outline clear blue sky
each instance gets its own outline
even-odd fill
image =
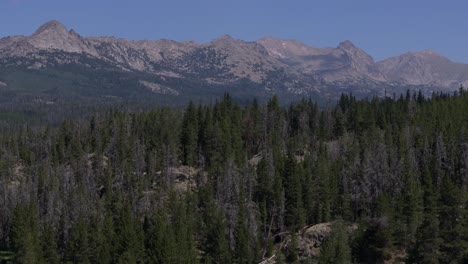
[[[93,36],[110,35],[133,39],[154,39],[193,40],[199,42],[207,42],[223,34],[246,40],[256,40],[264,36],[273,36],[283,38],[300,40],[307,44],[320,47],[337,46],[339,42],[348,39],[366,51],[377,60],[407,52],[431,49],[455,61],[468,63],[468,0],[393,0],[389,1],[371,0],[288,0],[172,0],[168,1],[144,0],[0,0],[0,37],[11,35],[29,35],[40,25],[49,20],[56,19],[85,36]]]

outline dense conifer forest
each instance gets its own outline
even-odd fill
[[[453,94],[434,94],[431,99],[416,93],[393,97],[359,100],[351,95],[343,95],[335,106],[320,108],[308,99],[283,107],[275,96],[264,105],[254,101],[241,107],[227,94],[218,102],[208,106],[191,103],[183,110],[166,108],[140,113],[128,113],[117,110],[95,115],[87,121],[67,120],[58,127],[29,128],[25,126],[0,134],[0,259],[17,263],[261,263],[382,263],[397,259],[409,263],[468,263],[468,93],[461,89]],[[325,223],[332,230],[322,241],[318,255],[304,251],[303,237],[304,229]]]

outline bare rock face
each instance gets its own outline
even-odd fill
[[[270,56],[280,59],[297,58],[322,55],[330,53],[333,50],[330,48],[318,48],[306,45],[298,40],[285,40],[277,38],[270,37],[266,37],[256,41],[265,48]]]
[[[179,93],[178,91],[168,87],[163,86],[159,84],[146,81],[140,81],[140,84],[144,87],[150,90],[155,93],[162,94],[175,95],[179,95]]]
[[[299,255],[301,259],[315,258],[319,256],[322,245],[325,240],[331,235],[333,224],[331,221],[326,223],[322,223],[307,227],[304,228],[298,231],[297,237],[298,239],[298,249]],[[358,229],[357,224],[349,224],[347,227],[347,233],[351,234]],[[283,248],[287,249],[290,245],[290,237],[288,237],[285,244],[284,244]]]
[[[327,222],[310,226],[306,226],[297,232],[297,246],[299,261],[301,263],[308,260],[312,259],[316,259],[319,257],[321,248],[326,239],[330,236],[333,230],[333,222]],[[279,250],[287,253],[292,245],[291,242],[291,234],[287,234],[283,241],[279,246]],[[270,257],[263,260],[260,264],[271,264],[278,263],[277,254]],[[346,230],[350,235],[358,229],[358,225],[354,223],[351,223],[346,226]]]
[[[157,172],[157,175],[161,175],[166,178],[166,180],[172,184],[177,191],[183,193],[183,192],[192,191],[196,190],[198,187],[206,183],[207,173],[199,169],[193,167],[187,166],[181,165],[183,166],[169,168],[168,171],[162,172]]]
[[[66,34],[68,33],[66,27],[60,22],[56,20],[52,20],[48,22],[47,22],[38,28],[34,34],[32,35],[35,36],[43,34],[50,34],[54,35],[58,34],[58,35],[62,34]]]
[[[228,67],[228,72],[232,74],[235,79],[242,78],[247,78],[256,82],[262,82],[267,76],[266,74],[270,71],[284,67],[285,66],[269,56],[267,50],[261,45],[255,42],[248,42],[232,38],[230,35],[224,35],[205,45],[206,48],[211,49],[217,54],[217,58],[224,58],[220,62],[219,67]]]
[[[299,251],[301,256],[306,257],[318,257],[319,255],[321,246],[325,239],[329,237],[332,231],[332,223],[322,223],[304,229],[300,231],[299,240]]]
[[[348,40],[345,41],[340,43],[337,49],[338,49],[344,52],[344,53],[348,59],[348,65],[352,68],[357,70],[357,71],[365,73],[369,71],[369,69],[374,63],[374,59],[362,50],[356,47],[353,43]]]
[[[288,65],[288,67],[303,74],[316,74],[322,71],[342,67],[339,54],[335,54],[333,48],[318,48],[306,45],[300,41],[294,40],[286,40],[270,37],[261,39],[257,42],[265,48],[270,56],[275,58]]]

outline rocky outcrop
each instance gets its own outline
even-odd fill
[[[159,84],[146,81],[140,81],[140,83],[141,85],[155,93],[169,95],[177,95],[181,94],[176,90],[168,87],[163,86]]]
[[[328,222],[326,223],[322,223],[304,228],[298,231],[297,235],[298,239],[298,249],[299,255],[301,259],[316,258],[320,255],[320,249],[323,243],[330,235],[332,231],[333,222]],[[358,228],[357,224],[347,224],[347,230],[350,235]],[[288,236],[283,246],[283,250],[287,251],[290,246],[291,238],[292,237]]]
[[[179,192],[184,192],[196,190],[198,186],[203,185],[206,181],[207,174],[205,172],[193,167],[189,166],[181,165],[183,166],[169,168],[165,171],[160,171],[156,173],[158,176],[165,177],[165,179],[169,184],[173,184],[174,188]]]
[[[333,230],[333,222],[327,222],[305,227],[301,229],[297,232],[297,249],[300,262],[301,261],[309,260],[318,258],[320,254],[320,250],[324,242],[331,234]],[[289,252],[291,245],[291,234],[287,233],[280,244],[278,249],[282,252]],[[271,264],[278,263],[278,254],[274,254],[269,257],[264,259],[260,264]],[[358,225],[354,223],[350,223],[346,225],[347,230],[350,235],[358,229]]]

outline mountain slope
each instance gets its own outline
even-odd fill
[[[66,95],[68,85],[63,85],[48,76],[52,70],[61,79],[76,75],[80,81],[65,82],[73,84],[70,93],[86,97],[97,95],[129,98],[128,94],[138,95],[130,98],[170,97],[183,98],[209,98],[227,92],[247,98],[254,96],[265,98],[278,93],[284,101],[302,96],[311,96],[323,98],[335,98],[342,92],[352,92],[358,96],[383,95],[384,91],[397,93],[409,89],[422,89],[427,93],[436,90],[456,89],[461,84],[468,84],[468,65],[456,63],[432,52],[409,53],[376,63],[372,57],[349,41],[342,42],[335,48],[320,48],[309,46],[296,40],[286,40],[275,38],[264,38],[254,42],[239,40],[226,35],[207,43],[179,42],[168,40],[146,40],[138,41],[109,37],[84,37],[57,21],[50,21],[41,26],[31,36],[13,36],[0,39],[0,79],[3,87],[17,87],[11,73],[17,71],[32,75],[37,83],[24,84],[21,89],[29,91],[31,95],[40,95],[40,89],[33,89],[36,84],[42,82],[41,87],[60,87]],[[104,94],[99,91],[100,86],[107,87]],[[88,92],[97,88],[98,92]]]
[[[389,58],[376,64],[376,69],[386,76],[386,80],[394,82],[400,82],[415,85],[429,85],[441,87],[456,87],[463,83],[465,87],[468,83],[468,64],[455,63],[440,55],[430,50],[425,50],[421,52],[411,53],[407,53],[400,56]]]

